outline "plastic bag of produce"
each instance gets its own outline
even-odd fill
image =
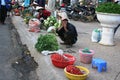
[[[91,41],[94,42],[99,42],[101,38],[101,29],[94,29],[92,32]]]
[[[29,31],[32,32],[39,32],[40,30],[40,25],[41,23],[37,18],[33,18],[29,20]]]
[[[54,34],[55,28],[54,26],[50,26],[47,30],[48,33],[53,32]]]

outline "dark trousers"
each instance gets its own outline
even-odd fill
[[[7,16],[7,11],[6,7],[1,5],[0,12],[0,22],[4,23]]]
[[[72,45],[72,44],[76,43],[77,39],[78,38],[74,35],[68,32],[64,33],[64,36],[63,37],[61,36],[63,39],[64,37],[64,42],[68,44],[68,45]]]

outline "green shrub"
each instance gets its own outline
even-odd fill
[[[120,14],[120,5],[112,2],[108,2],[104,3],[101,3],[97,8],[96,6],[96,11],[99,12],[107,13]]]

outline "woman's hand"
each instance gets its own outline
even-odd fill
[[[60,28],[63,28],[63,26],[62,26],[58,28],[58,31],[62,29]]]

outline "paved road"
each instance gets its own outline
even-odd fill
[[[17,44],[15,38],[12,37],[15,37],[14,33],[10,32],[13,30],[12,27],[12,26],[9,20],[11,19],[9,18],[7,18],[6,25],[4,25],[0,24],[0,80],[17,80],[19,76],[18,75],[16,71],[11,67],[11,63],[14,62],[15,58],[18,56],[20,56],[20,50],[18,44],[18,42]]]
[[[15,68],[15,65],[13,68],[13,64],[15,64],[15,62],[19,59],[21,59],[22,55],[21,57],[22,49],[22,44],[19,38],[19,36],[16,29],[15,29],[13,24],[11,23],[11,19],[9,18],[7,18],[6,23],[5,25],[0,24],[0,80],[37,80],[37,76],[35,72],[35,71],[28,70],[30,69],[27,65],[27,69],[25,66],[20,65],[16,66],[18,68]],[[31,71],[28,73],[24,71],[29,71],[27,70]],[[22,72],[19,71],[21,70]]]

